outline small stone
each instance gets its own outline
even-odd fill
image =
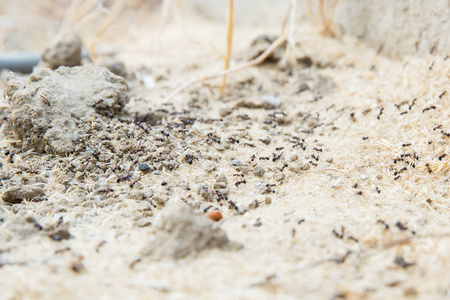
[[[293,162],[298,160],[298,155],[294,153],[295,154],[291,154],[289,157],[289,159],[292,163]]]
[[[265,168],[261,165],[258,164],[254,169],[253,173],[254,173],[255,176],[261,177],[263,176],[265,172]]]
[[[117,75],[125,78],[128,74],[127,69],[125,65],[122,61],[117,60],[116,58],[111,56],[106,56],[108,57],[104,57],[97,63],[101,66],[105,67],[111,71],[113,73]]]
[[[219,115],[223,118],[229,115],[233,112],[232,108],[225,107],[227,108],[223,108],[219,109]]]
[[[262,97],[263,102],[264,101],[268,108],[277,108],[281,106],[282,102],[283,101],[274,95],[267,94]]]
[[[327,157],[326,162],[331,164],[334,160],[331,156],[330,158],[328,158]]]
[[[165,205],[168,200],[169,199],[160,195],[156,195],[153,199],[156,203],[157,204],[161,206],[165,206]]]
[[[302,83],[301,85],[300,83],[299,89],[298,87],[297,93],[300,93],[306,91],[310,89],[308,85],[306,83]]]
[[[258,227],[262,225],[261,220],[258,218],[253,225],[253,226]]]
[[[228,182],[227,177],[224,175],[222,174],[218,176],[216,180],[217,183],[223,183],[223,185],[222,185],[224,189],[227,186]]]
[[[280,172],[281,173],[278,173],[275,177],[276,180],[280,182],[281,181],[283,181],[286,177],[286,175],[285,174]]]
[[[310,169],[310,165],[305,163],[306,164],[300,163],[296,163],[298,164],[290,164],[288,168],[289,171],[296,173],[298,173],[302,171],[306,171]]]
[[[217,168],[216,164],[210,161],[208,161],[205,165],[205,171],[209,173],[212,172],[217,169]]]
[[[220,189],[225,189],[227,187],[227,183],[225,182],[218,182],[214,184],[213,188],[217,190]]]
[[[270,205],[272,203],[272,199],[270,197],[266,197],[265,199],[265,203],[266,205]]]
[[[149,218],[139,218],[135,223],[135,225],[138,227],[142,227],[140,228],[151,226],[152,222],[151,224],[151,219]]]
[[[146,165],[148,164],[143,163],[139,163],[138,166],[139,170],[145,172],[145,171],[149,171],[151,169],[150,166]]]
[[[416,288],[412,287],[410,287],[404,290],[404,296],[414,297],[417,296],[418,292],[417,292]]]
[[[142,80],[144,84],[148,89],[152,89],[156,86],[156,82],[154,78],[150,75],[144,75],[142,79]]]
[[[241,165],[241,161],[236,159],[233,159],[232,161],[232,165],[235,166],[240,166]]]
[[[248,204],[248,208],[251,209],[255,209],[259,207],[259,203],[256,199],[252,201]]]
[[[217,222],[224,218],[223,217],[222,213],[219,211],[211,211],[207,213],[206,212],[205,217],[206,217],[216,222]]]
[[[61,229],[49,235],[49,236],[52,240],[57,241],[67,240],[71,238],[72,236],[67,230]]]

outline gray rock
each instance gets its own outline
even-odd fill
[[[148,171],[152,168],[151,167],[144,163],[139,163],[138,166],[139,170],[142,171]]]

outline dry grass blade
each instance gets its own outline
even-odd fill
[[[225,61],[224,71],[225,70],[229,69],[229,63],[231,54],[232,44],[233,33],[234,23],[234,7],[233,0],[228,0],[228,4],[227,25],[227,49],[226,54],[224,59]],[[224,74],[220,92],[223,93],[226,83],[226,74],[225,76]]]
[[[293,54],[295,47],[295,39],[294,37],[296,21],[297,4],[297,0],[291,0],[289,8],[289,13],[283,24],[283,27],[286,26],[288,19],[289,21],[289,34],[287,40],[287,45],[285,53],[280,63],[283,65],[294,62],[295,58]]]
[[[128,1],[123,0],[119,0],[113,3],[113,5],[107,19],[106,19],[100,27],[96,32],[95,36],[95,40],[91,43],[90,43],[88,47],[91,55],[91,58],[95,60],[97,57],[95,50],[95,44],[101,37],[117,19],[119,19],[120,14],[122,13],[129,4]]]
[[[337,4],[338,4],[339,0],[318,0],[318,10],[319,18],[321,19],[322,23],[322,34],[325,36],[335,37],[339,35],[339,31],[334,23],[334,20],[333,20]]]
[[[167,104],[172,98],[190,86],[194,84],[202,82],[208,80],[224,76],[240,71],[244,69],[258,65],[265,61],[273,52],[285,42],[288,36],[289,31],[284,31],[282,35],[276,40],[259,56],[253,60],[230,69],[212,73],[201,78],[196,79],[189,81],[184,84],[180,86],[170,94],[162,101]]]

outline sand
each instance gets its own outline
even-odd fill
[[[164,28],[164,38],[155,44],[158,34],[138,27],[133,34],[140,37],[122,51],[120,57],[133,75],[127,81],[130,101],[123,110],[108,114],[92,113],[77,123],[78,139],[68,153],[56,153],[25,148],[4,119],[0,153],[2,194],[21,186],[40,187],[38,195],[0,204],[0,299],[360,299],[399,298],[435,299],[448,297],[450,291],[449,258],[450,244],[448,188],[449,152],[449,106],[450,60],[434,56],[420,58],[406,57],[399,62],[379,55],[374,50],[350,38],[332,39],[322,37],[316,30],[303,26],[296,32],[296,64],[281,67],[275,62],[248,69],[229,77],[224,96],[219,93],[220,79],[193,86],[165,104],[161,100],[182,83],[220,68],[222,64],[214,46],[222,45],[222,25],[195,20],[186,29],[202,42],[195,42],[175,23]],[[233,66],[241,62],[248,56],[247,46],[257,34],[277,34],[277,28],[243,27],[236,31]],[[172,255],[178,237],[194,233],[180,255]],[[173,209],[186,206],[195,212],[183,215],[180,221],[186,228],[178,226]],[[200,215],[213,210],[219,210],[225,218],[216,223]]]

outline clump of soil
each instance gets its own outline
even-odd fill
[[[33,149],[38,152],[62,154],[74,152],[74,143],[78,138],[77,132],[81,119],[99,113],[111,115],[120,112],[129,100],[127,93],[128,87],[126,81],[121,77],[115,75],[105,68],[92,65],[87,65],[80,67],[62,67],[55,71],[46,68],[40,69],[31,74],[28,80],[15,76],[9,77],[6,97],[10,107],[9,123],[17,139],[21,140],[23,150]]]
[[[72,32],[54,40],[46,49],[42,54],[40,66],[43,67],[47,67],[51,69],[56,69],[61,66],[66,66],[71,67],[81,65],[82,54],[81,54],[82,42],[78,34]]]
[[[2,198],[3,202],[10,204],[16,204],[21,202],[24,200],[29,200],[37,198],[45,195],[45,191],[41,184],[37,184],[33,185],[21,185],[10,189],[6,191],[2,194]]]
[[[211,220],[200,214],[196,213],[186,206],[179,206],[171,209],[164,218],[162,225],[162,230],[158,232],[155,238],[142,252],[143,256],[148,256],[157,260],[166,258],[173,259],[181,259],[189,255],[199,253],[207,249],[216,248],[230,250],[237,250],[243,247],[239,244],[229,240],[225,232]]]

